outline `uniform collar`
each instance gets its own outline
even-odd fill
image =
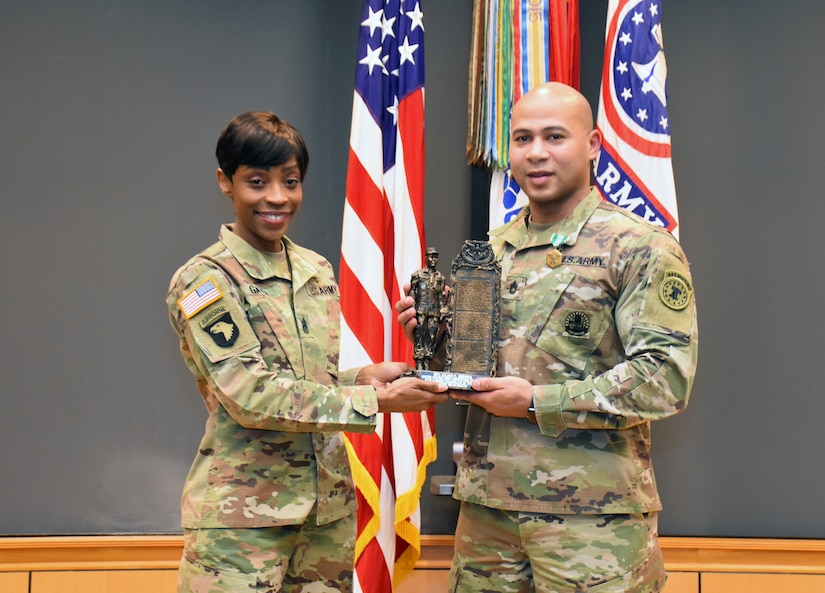
[[[568,216],[553,227],[553,232],[566,237],[565,245],[574,245],[583,227],[603,200],[595,186],[576,206]],[[512,221],[489,232],[491,239],[507,242],[517,248],[523,247],[528,239],[528,229],[527,222],[530,212],[529,205],[526,205]]]
[[[272,264],[271,260],[262,253],[233,232],[233,224],[225,224],[221,226],[219,238],[245,270],[249,276],[257,280],[266,280],[274,278],[289,280],[289,278],[279,273]],[[282,240],[291,269],[293,287],[297,289],[318,273],[317,267],[304,257],[294,242],[284,235]]]

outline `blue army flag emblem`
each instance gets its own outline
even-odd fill
[[[608,7],[604,61],[597,125],[602,135],[602,147],[594,169],[595,182],[603,197],[655,224],[667,228],[678,239],[678,217],[671,154],[671,142],[667,95],[667,71],[661,21],[661,0],[610,0]]]

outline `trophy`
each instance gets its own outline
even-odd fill
[[[423,379],[442,382],[452,389],[471,390],[472,379],[479,376],[493,376],[496,370],[500,305],[500,287],[501,269],[488,242],[470,240],[465,242],[452,264],[449,292],[445,291],[444,277],[435,269],[439,253],[431,247],[426,251],[427,267],[414,273],[412,277],[410,295],[414,298],[418,325],[414,331],[413,353],[416,364],[416,375]],[[437,349],[438,328],[442,323],[446,325],[446,357],[443,371],[430,370],[429,365]]]

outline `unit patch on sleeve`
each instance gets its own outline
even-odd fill
[[[199,326],[211,336],[216,345],[223,348],[228,347],[235,343],[239,335],[239,328],[233,320],[229,311],[225,306],[217,306],[206,314],[199,321]]]
[[[219,306],[210,311],[199,320],[199,324],[202,330],[209,334],[218,346],[222,348],[227,348],[233,344],[238,338],[240,331],[228,311],[226,307]]]
[[[659,290],[660,297],[663,303],[668,307],[674,310],[681,310],[687,307],[693,292],[693,288],[688,278],[676,271],[672,270],[668,270],[664,274]]]
[[[208,279],[178,300],[178,305],[185,316],[188,319],[212,303],[220,299],[222,294],[212,279]]]

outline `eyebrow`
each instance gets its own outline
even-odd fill
[[[293,170],[300,170],[298,164],[293,164],[289,165],[285,163],[284,164],[271,166],[265,165],[245,165],[251,169],[264,172],[268,172],[273,169],[277,169],[283,172],[287,172]]]
[[[516,135],[524,133],[537,133],[560,132],[564,132],[569,133],[569,129],[563,126],[557,125],[551,125],[543,128],[537,132],[532,129],[524,127],[516,128],[511,131],[511,135],[515,136]]]

